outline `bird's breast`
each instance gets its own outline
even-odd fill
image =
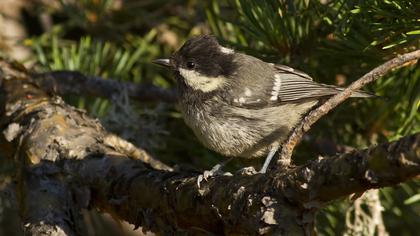
[[[277,117],[281,114],[270,114],[276,109],[266,110],[262,109],[257,111],[253,110],[239,109],[225,104],[219,100],[209,100],[203,103],[191,102],[181,102],[181,108],[185,122],[193,131],[199,140],[208,148],[225,156],[251,158],[264,156],[269,150],[273,144],[277,144],[288,132],[290,128],[286,126],[276,118],[270,119],[271,116]]]
[[[240,120],[231,118],[219,113],[215,112],[211,108],[204,106],[191,109],[191,107],[184,110],[184,119],[186,123],[193,131],[202,144],[210,149],[219,153],[225,156],[244,156],[244,150],[255,142],[257,132],[256,134],[249,126]]]

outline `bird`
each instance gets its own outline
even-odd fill
[[[254,57],[220,45],[213,35],[199,35],[189,39],[167,59],[155,59],[153,63],[172,69],[175,78],[179,106],[185,122],[192,130],[200,142],[208,148],[224,156],[234,158],[260,158],[266,156],[265,161],[259,173],[266,173],[271,160],[291,131],[309,110],[315,107],[321,100],[339,93],[344,88],[315,82],[308,74],[285,65],[269,63]],[[356,91],[351,97],[372,97],[372,94],[362,91]]]

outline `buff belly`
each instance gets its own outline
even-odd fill
[[[221,111],[216,113],[205,107],[193,110],[199,112],[193,112],[183,108],[184,118],[185,122],[193,131],[202,144],[210,149],[228,157],[256,158],[264,156],[268,153],[273,146],[281,144],[295,125],[301,119],[301,115],[313,106],[316,102],[296,104],[287,104],[280,107],[275,107],[253,110],[241,108],[223,107]]]

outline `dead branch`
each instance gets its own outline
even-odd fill
[[[392,70],[408,64],[412,61],[420,59],[420,50],[410,52],[399,56],[390,60],[375,68],[354,82],[341,92],[325,101],[322,105],[313,110],[307,115],[302,120],[294,129],[282,146],[277,163],[280,168],[286,167],[291,164],[291,157],[295,146],[299,143],[303,136],[311,127],[316,121],[333,109],[338,105],[343,102],[351,96],[351,94],[360,89],[365,85],[378,79]]]

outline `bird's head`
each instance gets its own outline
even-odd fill
[[[177,82],[189,87],[194,90],[198,90],[205,93],[212,92],[225,86],[228,81],[229,76],[233,74],[236,68],[234,57],[235,52],[231,49],[220,46],[216,39],[214,37],[207,35],[203,35],[192,38],[185,42],[183,46],[170,57],[170,59],[159,59],[152,61],[155,63],[169,68],[174,71],[178,81]]]

